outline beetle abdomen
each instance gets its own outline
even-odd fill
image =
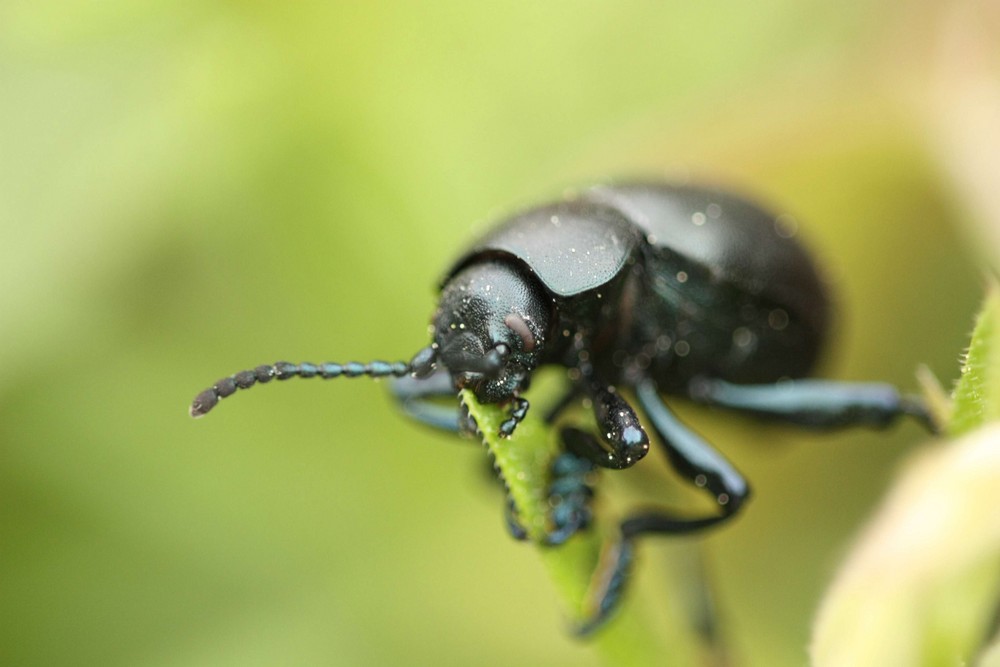
[[[806,252],[779,223],[777,217],[734,195],[710,189],[649,183],[635,183],[591,188],[584,197],[617,208],[646,234],[644,292],[637,306],[644,311],[632,319],[631,339],[622,346],[651,359],[652,370],[663,388],[681,387],[694,375],[710,375],[741,383],[771,382],[781,377],[798,377],[808,373],[816,361],[827,327],[829,306],[824,285]]]
[[[825,332],[828,322],[829,310],[826,288],[808,254],[794,238],[794,231],[783,229],[778,217],[731,193],[707,188],[649,183],[630,183],[621,185],[596,186],[585,193],[587,199],[614,206],[645,232],[650,246],[669,249],[708,269],[717,280],[732,283],[741,289],[779,304],[818,333]]]

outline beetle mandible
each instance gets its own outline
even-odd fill
[[[717,510],[706,516],[686,517],[667,512],[646,512],[621,522],[621,542],[600,591],[594,591],[593,616],[578,627],[583,634],[601,625],[617,602],[632,559],[633,539],[644,534],[687,534],[734,517],[750,495],[749,485],[727,459],[675,417],[662,395],[678,397],[816,429],[860,425],[884,427],[906,413],[932,426],[921,400],[901,395],[892,385],[804,379],[814,366],[829,328],[830,310],[827,288],[805,250],[777,217],[742,198],[718,189],[650,182],[593,186],[565,199],[525,210],[504,220],[473,244],[447,271],[432,321],[433,341],[406,362],[274,363],[225,377],[193,399],[190,415],[203,416],[223,398],[259,382],[296,377],[395,377],[394,392],[407,413],[421,422],[455,432],[469,427],[462,410],[445,408],[431,399],[469,388],[480,402],[506,405],[509,415],[500,433],[511,436],[530,406],[522,394],[539,366],[554,365],[569,369],[570,389],[548,419],[582,395],[590,399],[600,438],[573,426],[561,429],[564,452],[553,462],[551,494],[554,498],[548,544],[560,544],[590,523],[588,474],[596,468],[627,469],[649,452],[648,424],[677,472],[713,497]],[[508,525],[515,538],[527,537],[508,501]],[[631,390],[646,418],[646,426],[620,389]]]

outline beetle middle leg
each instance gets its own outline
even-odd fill
[[[714,493],[721,512],[705,516],[691,516],[659,508],[643,510],[632,514],[619,524],[619,537],[604,544],[588,591],[586,611],[574,631],[580,635],[588,635],[601,626],[617,608],[625,591],[632,568],[636,540],[645,535],[681,536],[703,531],[732,517],[749,495],[748,485],[723,457],[673,417],[664,405],[647,405],[648,395],[640,393],[639,398],[667,449],[674,466],[696,484],[706,487]],[[564,450],[554,463],[549,495],[553,510],[551,516],[552,531],[546,538],[545,544],[559,544],[589,525],[591,517],[589,506],[593,492],[587,480],[601,462],[593,462],[594,451],[605,452],[593,434],[571,427],[564,427],[561,432]],[[650,382],[646,389],[659,402],[655,388]],[[662,412],[670,416],[669,423]]]
[[[699,532],[724,522],[734,516],[750,496],[750,489],[744,478],[719,452],[679,421],[661,400],[652,381],[644,380],[636,384],[637,396],[667,453],[674,468],[696,485],[709,491],[718,505],[720,512],[704,516],[690,516],[661,509],[649,509],[632,514],[619,525],[620,538],[607,543],[602,552],[588,592],[588,608],[584,618],[574,629],[578,635],[588,635],[601,626],[619,605],[628,581],[634,559],[635,541],[643,535],[680,536]],[[562,429],[563,442],[567,452],[581,459],[589,459],[595,450],[602,450],[596,438],[591,434],[572,427]]]
[[[663,446],[673,467],[688,480],[711,493],[721,512],[718,516],[713,517],[716,521],[729,518],[737,512],[749,497],[751,492],[747,481],[720,452],[680,421],[662,400],[653,381],[645,379],[636,383],[636,394],[643,409],[649,418]],[[671,532],[668,528],[657,532]]]
[[[829,380],[790,380],[772,384],[740,385],[715,379],[698,378],[689,385],[689,393],[692,399],[698,402],[740,411],[762,418],[786,421],[800,426],[818,428],[834,428],[860,426],[886,427],[904,415],[912,416],[931,431],[937,430],[924,404],[918,397],[903,395],[892,385],[881,383],[846,382]]]
[[[709,492],[718,505],[719,513],[704,517],[685,518],[660,514],[635,517],[634,526],[637,530],[647,524],[659,533],[682,533],[708,526],[729,518],[736,513],[750,496],[750,489],[746,480],[721,453],[681,422],[663,402],[657,391],[655,383],[648,379],[636,382],[636,394],[674,468],[694,485]],[[571,453],[605,467],[622,467],[616,453],[606,451],[592,434],[573,427],[564,427],[561,433],[565,449]],[[624,400],[616,393],[610,395],[627,406]]]

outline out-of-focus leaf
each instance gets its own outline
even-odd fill
[[[838,312],[827,369],[836,376],[906,383],[916,359],[944,378],[965,338],[978,276],[965,257],[955,226],[995,201],[989,123],[996,78],[977,48],[995,49],[997,28],[969,3],[767,0],[763,3],[467,3],[251,3],[0,1],[0,332],[0,628],[0,665],[266,665],[277,664],[594,665],[596,650],[560,633],[551,582],[532,549],[502,535],[495,489],[478,483],[482,452],[404,423],[369,383],[292,384],[255,391],[196,424],[183,415],[192,394],[223,373],[274,358],[397,358],[427,343],[422,327],[433,307],[435,280],[487,220],[597,179],[658,175],[731,185],[798,217],[804,240],[831,281]],[[732,456],[758,493],[741,520],[705,539],[727,635],[747,665],[800,666],[822,572],[873,497],[914,427],[786,447],[738,421],[698,415],[694,425]],[[644,540],[621,624],[633,614],[663,640],[663,658],[687,664],[677,580],[691,579],[672,557],[687,540]],[[664,461],[645,461],[640,470],[604,475],[599,512],[613,529],[618,516],[607,506],[634,492],[659,505],[685,485],[649,474]],[[952,10],[972,16],[951,42],[954,66],[939,69],[944,107],[907,87],[934,79],[927,70]],[[927,113],[961,132],[940,137],[953,181],[944,177]]]
[[[960,664],[974,656],[990,628],[1000,574],[1000,516],[995,509],[1000,503],[1000,427],[992,426],[972,433],[946,447],[925,451],[911,462],[853,550],[823,602],[815,625],[812,652],[814,664],[821,666]]]
[[[953,397],[953,413],[947,431],[960,439],[920,453],[906,468],[845,563],[822,604],[814,630],[812,653],[816,666],[964,664],[975,657],[993,628],[1000,574],[1000,483],[1000,427],[992,423],[1000,412],[1000,357],[997,344],[1000,298],[995,287],[990,290],[976,324]]]

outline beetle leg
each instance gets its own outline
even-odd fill
[[[646,378],[636,384],[636,394],[666,450],[670,462],[677,471],[696,485],[709,491],[715,498],[722,516],[708,518],[709,524],[730,517],[736,513],[750,496],[750,490],[747,482],[725,457],[679,420],[660,398],[654,382]],[[678,532],[666,524],[656,532]]]
[[[552,462],[552,478],[547,494],[551,508],[550,517],[551,530],[545,537],[545,544],[551,546],[563,544],[577,532],[588,527],[592,519],[590,504],[593,497],[593,491],[590,482],[595,470],[593,462],[569,452],[563,452]]]
[[[506,526],[511,536],[516,540],[523,541],[528,539],[528,532],[519,519],[516,507],[512,498],[508,494],[506,498],[504,517]]]
[[[456,394],[449,372],[440,370],[425,378],[403,377],[393,381],[390,386],[393,394],[404,414],[424,424],[440,430],[456,433],[474,432],[469,427],[467,415],[458,407],[451,407],[434,402],[433,399],[446,397],[454,400]]]
[[[648,511],[630,517],[620,524],[620,538],[606,543],[603,547],[588,589],[583,618],[574,626],[574,632],[581,636],[590,634],[604,624],[619,605],[629,578],[634,557],[635,538],[643,534],[656,533],[677,535],[700,531],[724,520],[724,515],[692,519],[671,514],[665,511]],[[593,496],[592,477],[598,468],[588,454],[594,450],[604,451],[594,435],[568,427],[562,431],[567,450],[555,459],[552,466],[552,480],[548,492],[549,501],[553,508],[550,517],[552,530],[545,538],[545,545],[561,545],[578,531],[588,527],[592,519],[590,504]]]
[[[634,559],[634,545],[630,539],[620,539],[606,542],[599,557],[597,568],[593,574],[587,593],[587,600],[584,606],[584,617],[573,627],[573,632],[581,637],[589,635],[602,626],[619,606],[627,583],[631,573],[631,569]]]
[[[624,469],[632,466],[645,456],[649,448],[649,440],[634,410],[629,404],[617,391],[615,387],[602,382],[595,377],[586,382],[585,388],[591,399],[600,435],[606,444],[610,447],[610,451],[601,447],[595,442],[588,446],[583,443],[577,453],[584,456],[599,466],[616,469]]]
[[[783,420],[801,426],[819,428],[834,428],[863,425],[881,428],[888,426],[902,415],[913,416],[932,432],[936,430],[927,408],[919,397],[902,395],[894,386],[881,383],[854,383],[825,380],[795,380],[756,385],[738,385],[715,379],[701,378],[690,383],[689,394],[695,401],[745,412],[762,418]]]
[[[720,514],[701,517],[691,517],[666,513],[661,511],[637,514],[623,524],[623,531],[628,534],[651,531],[669,534],[682,534],[699,530],[710,526],[729,518],[750,495],[745,482],[739,477],[745,490],[738,494],[739,485],[735,479],[729,480],[725,491],[715,491],[722,486],[713,480],[710,490],[714,491],[722,511]],[[594,452],[605,452],[594,435],[572,427],[565,427],[561,433],[564,445],[570,454],[590,460]],[[710,486],[705,472],[690,474],[677,469],[698,486]],[[701,444],[717,457],[722,458],[703,441]],[[730,497],[717,498],[725,493],[731,493]],[[699,474],[705,477],[704,481],[696,478]],[[737,472],[730,467],[733,475],[740,476]],[[695,438],[694,433],[686,432]],[[675,457],[671,454],[672,463]]]
[[[595,470],[594,464],[569,452],[563,452],[553,462],[551,468],[551,481],[547,490],[547,500],[551,508],[547,531],[541,541],[544,546],[556,546],[564,543],[577,532],[588,527],[592,519],[590,504],[593,497],[593,490],[590,484],[590,478]],[[505,521],[512,536],[519,541],[528,539],[528,530],[521,522],[513,500],[508,494],[505,509]]]
[[[508,419],[501,423],[498,430],[501,437],[509,438],[513,433],[517,426],[525,417],[530,405],[526,399],[514,396],[511,400],[511,405]]]

